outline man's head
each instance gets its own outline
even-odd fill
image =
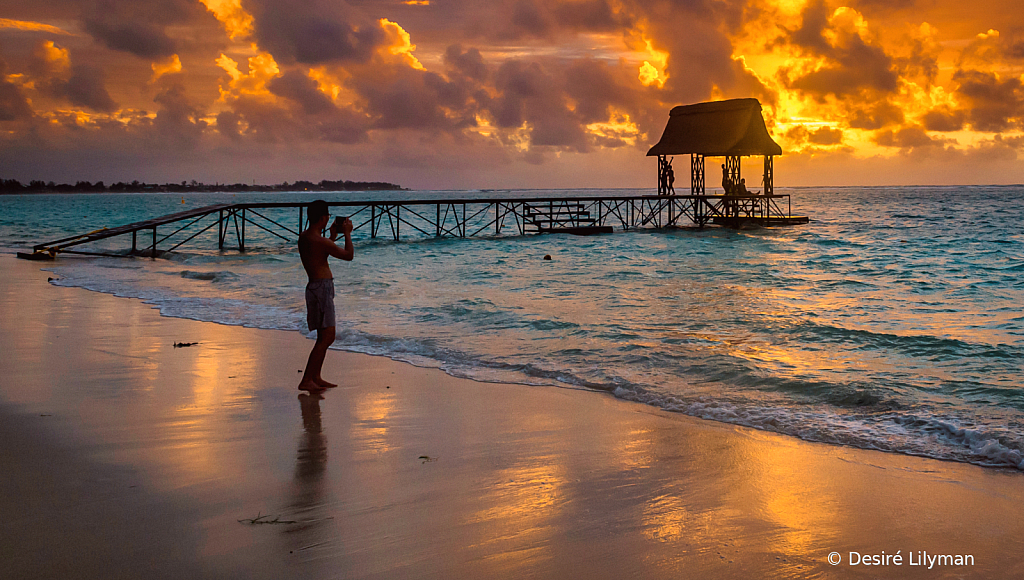
[[[326,221],[329,217],[329,209],[327,203],[322,200],[317,200],[310,203],[308,207],[308,218],[311,225],[319,224],[321,230],[326,226]]]

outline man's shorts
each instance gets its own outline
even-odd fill
[[[334,299],[335,293],[333,279],[313,279],[306,285],[305,296],[307,308],[307,324],[310,331],[336,326]]]

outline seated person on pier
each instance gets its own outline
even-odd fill
[[[759,191],[751,192],[746,189],[745,179],[741,179],[739,184],[737,188],[736,194],[741,195],[757,195],[760,193]]]

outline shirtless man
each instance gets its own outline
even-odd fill
[[[328,263],[329,255],[349,262],[354,258],[354,251],[351,239],[352,222],[347,218],[331,225],[329,239],[320,234],[327,226],[330,215],[327,203],[320,199],[309,204],[308,209],[309,227],[299,235],[298,245],[301,261],[309,279],[305,292],[307,308],[307,323],[310,331],[317,330],[317,338],[309,356],[303,377],[298,386],[299,390],[314,392],[338,386],[325,380],[320,376],[327,349],[335,340],[335,319],[333,275]],[[340,230],[346,240],[344,250],[334,243]]]

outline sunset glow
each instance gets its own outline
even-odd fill
[[[650,187],[653,164],[643,154],[659,138],[672,106],[722,98],[757,97],[770,130],[785,152],[776,164],[779,185],[901,183],[1000,183],[1024,181],[1020,160],[1024,144],[1024,20],[1013,2],[999,0],[979,8],[948,0],[889,4],[859,0],[746,0],[709,12],[668,2],[638,3],[594,0],[471,2],[455,9],[426,2],[378,3],[315,2],[298,6],[278,0],[198,0],[187,2],[115,0],[101,18],[74,11],[57,20],[43,3],[18,7],[0,21],[0,174],[9,179],[197,179],[229,181],[256,173],[260,181],[332,177],[385,179],[411,187],[556,186]],[[586,155],[599,170],[580,178],[566,152]],[[601,162],[621,158],[621,148],[632,150],[636,164]],[[259,162],[271,153],[281,164]]]

